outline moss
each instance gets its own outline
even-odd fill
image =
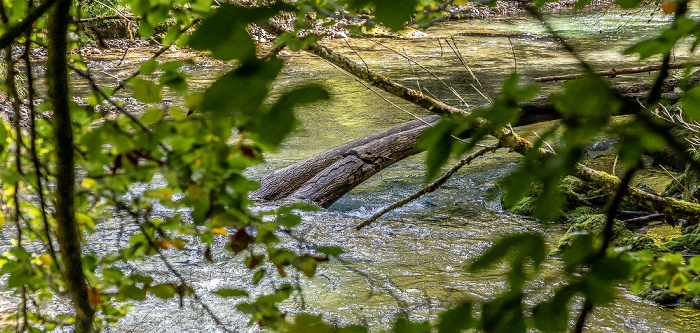
[[[657,290],[654,290],[644,295],[639,296],[643,298],[662,305],[670,305],[678,303],[682,295],[679,295],[672,291],[667,289],[661,289]]]
[[[578,209],[582,207],[587,208],[589,213],[595,210],[589,206],[604,205],[607,198],[602,190],[592,188],[584,182],[575,177],[567,176],[562,181],[560,188],[562,194],[565,198],[565,202],[562,210],[560,216],[566,219],[570,219],[570,215]],[[528,195],[508,209],[519,215],[532,215],[535,203],[541,192],[541,188],[535,185]]]
[[[682,235],[673,239],[664,245],[672,251],[689,251],[700,252],[700,228],[698,224],[689,226],[682,230]]]
[[[625,248],[630,251],[637,251],[650,250],[656,254],[660,254],[669,250],[665,247],[655,245],[651,237],[641,234],[634,233],[626,228],[622,222],[615,220],[613,226],[612,246]],[[569,245],[573,237],[583,231],[596,236],[600,235],[604,228],[606,220],[606,216],[602,214],[588,215],[587,219],[581,218],[577,219],[564,236],[560,240],[558,246],[558,252],[565,250]]]
[[[522,199],[512,207],[509,209],[514,213],[520,215],[531,215],[533,211],[535,202],[536,202],[536,198],[533,196],[528,196]]]
[[[566,219],[574,224],[581,223],[587,219],[592,215],[600,214],[600,209],[592,207],[582,206],[574,209],[566,214]]]

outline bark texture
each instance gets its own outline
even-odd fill
[[[662,65],[648,65],[650,66],[633,67],[631,68],[613,69],[606,71],[600,71],[595,73],[599,75],[610,77],[614,77],[618,75],[639,73],[662,70]],[[536,82],[543,82],[574,79],[582,76],[585,74],[567,74],[569,75],[564,75],[541,77],[533,79]],[[679,69],[689,67],[700,66],[700,61],[691,61],[693,62],[675,63],[669,64],[668,69]]]
[[[426,124],[433,124],[440,120],[440,116],[430,116],[424,118],[411,121],[355,140],[330,149],[299,162],[279,170],[273,172],[265,176],[260,180],[261,188],[250,196],[254,199],[268,201],[277,200],[289,197],[311,179],[322,171],[345,157],[354,149],[358,147],[367,145],[377,140],[397,134],[419,128],[425,128]]]
[[[48,94],[53,107],[53,114],[56,162],[56,176],[55,215],[57,223],[57,235],[63,267],[64,280],[75,309],[75,333],[93,332],[93,324],[94,312],[89,302],[87,285],[82,267],[81,248],[81,236],[80,229],[75,218],[74,207],[74,184],[75,180],[73,138],[69,102],[69,89],[67,63],[67,37],[71,0],[59,0],[51,12],[48,28],[48,56],[46,74],[46,78],[48,85]]]
[[[317,174],[294,193],[290,198],[304,200],[316,204],[322,207],[328,207],[345,194],[381,170],[417,152],[414,148],[421,134],[429,125],[424,125],[416,128],[390,135],[350,150],[340,159]]]

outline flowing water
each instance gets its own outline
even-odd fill
[[[286,239],[281,246],[304,251],[323,245],[342,246],[345,250],[340,259],[321,264],[314,279],[297,278],[304,291],[282,305],[291,315],[303,311],[323,314],[326,320],[339,323],[365,323],[375,330],[388,328],[398,312],[406,312],[411,318],[435,320],[438,312],[461,300],[486,301],[504,290],[504,266],[480,273],[467,273],[465,263],[475,258],[503,234],[528,231],[542,233],[553,246],[568,226],[543,223],[503,211],[496,196],[498,180],[516,167],[520,157],[504,151],[486,155],[465,168],[439,190],[394,211],[358,233],[353,227],[380,209],[413,193],[424,185],[424,155],[414,156],[388,168],[339,200],[327,210],[305,214],[297,233],[301,240]],[[516,68],[526,81],[535,77],[578,72],[576,60],[565,52],[539,23],[525,16],[484,21],[463,21],[443,23],[428,29],[428,39],[359,39],[327,42],[334,49],[406,85],[434,95],[452,104],[483,105],[486,101],[471,85],[477,86],[483,94],[497,95],[500,83]],[[297,110],[302,124],[277,151],[266,155],[267,163],[249,170],[253,179],[339,144],[406,121],[428,113],[394,97],[380,94],[404,109],[400,110],[320,59],[303,53],[290,56],[274,94],[308,82],[322,83],[333,95],[332,100]],[[635,42],[652,35],[669,21],[669,17],[649,11],[630,15],[616,11],[588,14],[566,11],[552,15],[551,23],[595,68],[606,69],[639,66],[635,56],[621,56],[621,51]],[[223,240],[215,244],[213,264],[203,260],[202,247],[193,245],[182,251],[166,251],[168,260],[179,270],[216,314],[237,331],[259,331],[257,325],[247,326],[248,319],[234,309],[238,301],[210,295],[206,292],[224,287],[245,289],[253,295],[268,292],[283,283],[298,281],[295,275],[284,280],[271,273],[256,287],[241,259],[225,251]],[[700,311],[686,308],[665,308],[640,299],[621,284],[616,303],[595,310],[588,321],[590,332],[691,332],[700,330]],[[119,325],[106,331],[133,332],[164,332],[168,331],[209,332],[217,328],[197,304],[187,299],[181,309],[177,300],[150,299],[137,305]],[[565,279],[556,260],[547,261],[538,279],[528,285],[527,305],[547,298]],[[116,220],[88,238],[89,250],[100,252],[114,251],[120,242],[125,242],[130,230],[120,234],[121,221]],[[156,276],[159,283],[175,280],[156,257],[123,268]],[[221,67],[188,67],[204,85],[222,71]],[[457,98],[444,85],[398,54],[403,54],[424,65],[460,94]],[[448,39],[480,81],[480,87],[447,44]],[[548,124],[517,129],[525,136],[532,136]],[[619,82],[652,78],[651,74],[615,78]],[[542,85],[543,93],[561,88],[561,83]],[[677,62],[692,57],[679,51]]]

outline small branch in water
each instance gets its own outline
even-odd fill
[[[500,147],[498,146],[487,147],[476,152],[466,157],[455,165],[443,175],[427,186],[423,188],[409,197],[401,200],[385,208],[371,217],[367,219],[354,228],[358,231],[372,223],[385,214],[391,211],[403,206],[408,203],[417,199],[425,194],[435,191],[449,179],[460,169],[475,159],[490,151],[494,151]]]
[[[456,42],[453,37],[451,37],[452,41],[451,45],[447,39],[444,39],[449,47],[450,47],[464,67],[467,69],[471,76],[474,80],[481,88],[481,90],[477,88],[471,83],[472,88],[483,97],[491,104],[492,102],[491,98],[480,91],[485,89],[479,80],[475,75],[464,59],[463,55],[462,55],[457,46]]]
[[[657,221],[663,221],[669,224],[675,224],[672,222],[676,221],[671,217],[663,214],[653,213],[648,215],[629,219],[622,221],[626,227],[634,226],[635,227],[647,223]],[[670,218],[672,220],[671,223],[667,222],[666,218]]]
[[[514,46],[510,37],[511,36],[506,36],[510,44],[512,53],[513,55],[514,67],[514,71],[517,75],[517,60],[515,52]]]
[[[408,61],[415,64],[428,73],[442,84],[447,88],[459,99],[462,104],[468,108],[470,108],[469,104],[468,104],[454,88],[439,77],[432,71],[416,61],[410,57],[399,52],[385,45],[370,38],[366,39],[402,57]]]

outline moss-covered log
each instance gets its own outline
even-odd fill
[[[401,85],[363,67],[349,59],[323,46],[316,44],[307,45],[306,50],[337,66],[372,85],[424,108],[429,111],[438,115],[444,115],[463,111],[422,94],[422,93]],[[671,198],[665,198],[644,192],[638,189],[630,187],[629,193],[630,200],[649,210],[687,220],[691,225],[700,222],[700,205],[678,200]],[[574,170],[573,175],[597,187],[612,191],[619,186],[620,180],[616,177],[603,172],[598,172],[579,163]],[[534,101],[540,105],[530,103],[531,107],[523,106],[523,112],[516,126],[546,120],[556,119],[560,117],[559,113],[553,107],[549,106],[546,99]],[[490,134],[499,140],[500,147],[509,148],[523,155],[533,148],[532,143],[520,137],[510,129],[503,129]],[[639,97],[641,88],[619,87],[618,92],[633,99]],[[485,124],[482,119],[477,119],[469,126],[472,130],[477,129]],[[285,31],[273,25],[266,28],[278,36]],[[674,83],[669,81],[661,87],[661,91],[670,91]],[[553,152],[541,149],[542,156]],[[319,178],[327,179],[329,174],[325,174]],[[294,195],[298,198],[303,198],[303,195]],[[645,90],[649,88],[642,86]]]

